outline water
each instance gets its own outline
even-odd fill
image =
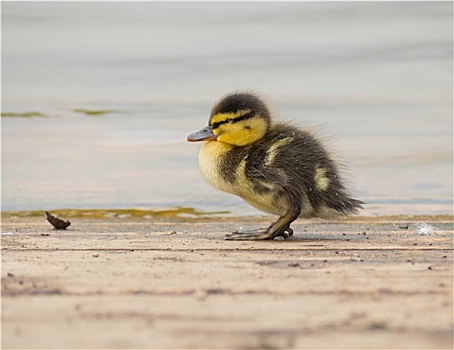
[[[228,211],[234,215],[259,213],[235,197],[215,191],[204,182],[197,168],[197,145],[185,143],[186,135],[206,125],[211,107],[224,93],[240,89],[253,89],[267,97],[279,117],[292,119],[304,126],[317,129],[322,136],[328,138],[334,153],[348,168],[347,176],[355,196],[369,203],[363,214],[452,214],[453,147],[452,94],[452,3],[446,2],[284,2],[248,3],[138,2],[134,3],[90,2],[2,2],[2,186],[2,210],[38,210],[68,208],[138,208],[157,209],[178,206],[195,208],[204,211]],[[39,115],[27,116],[28,111]]]

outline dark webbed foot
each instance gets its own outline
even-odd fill
[[[237,231],[227,234],[225,238],[227,240],[264,240],[271,239],[269,234],[268,229],[259,229],[255,230]]]
[[[293,235],[293,231],[290,227],[290,224],[297,218],[300,213],[301,209],[299,204],[295,204],[284,216],[282,216],[275,222],[266,229],[261,229],[249,231],[235,232],[231,233],[226,236],[226,240],[271,240],[276,237],[281,236],[285,239]]]
[[[266,229],[262,229],[243,231],[237,231],[227,234],[225,239],[228,240],[271,240],[279,236],[281,236],[285,239],[293,235],[293,230],[289,227],[282,230],[273,232],[273,225]]]

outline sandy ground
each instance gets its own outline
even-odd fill
[[[232,230],[262,227],[270,223],[269,218],[242,218],[170,220],[120,219],[73,219],[67,231],[56,231],[42,218],[3,216],[2,221],[2,348],[56,348],[61,349],[108,348],[219,348],[242,349],[304,348],[453,349],[453,224],[451,220],[434,219],[429,222],[436,230],[432,236],[418,235],[412,220],[367,218],[332,223],[299,221],[294,224],[295,236],[285,241],[237,242],[224,240],[224,235]]]

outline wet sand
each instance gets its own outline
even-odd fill
[[[66,231],[56,231],[41,217],[24,217],[5,214],[2,219],[2,348],[79,348],[228,348],[232,349],[313,348],[447,349],[453,347],[453,223],[450,217],[424,218],[436,231],[428,236],[418,234],[415,224],[423,218],[361,218],[335,222],[297,221],[293,226],[296,235],[285,241],[242,242],[224,241],[224,235],[232,230],[262,227],[270,223],[270,218],[163,218],[149,219],[131,217],[90,219],[70,218],[72,224]]]

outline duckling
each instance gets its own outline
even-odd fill
[[[246,231],[232,232],[226,236],[226,240],[271,240],[279,236],[287,238],[294,233],[290,226],[298,217],[307,218],[313,217],[330,218],[357,213],[364,203],[359,200],[351,198],[339,174],[338,166],[320,141],[311,133],[285,122],[275,122],[266,103],[257,94],[246,92],[235,92],[224,97],[212,107],[208,125],[202,129],[189,135],[186,139],[191,142],[205,141],[200,147],[198,159],[200,171],[205,179],[216,189],[239,196],[252,206],[262,211],[280,216],[269,228]]]

